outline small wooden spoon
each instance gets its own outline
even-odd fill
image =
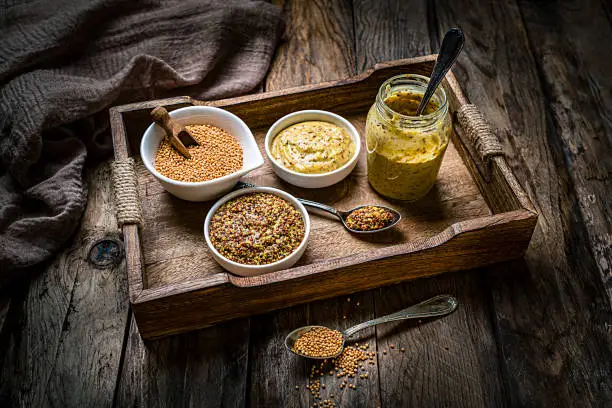
[[[187,130],[184,126],[174,121],[170,116],[168,112],[164,107],[158,106],[151,111],[151,116],[155,123],[162,127],[166,133],[166,138],[175,149],[186,158],[190,159],[191,155],[186,146],[198,145],[198,143]]]

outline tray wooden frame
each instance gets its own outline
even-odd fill
[[[455,119],[452,141],[491,211],[491,215],[454,223],[435,236],[394,246],[310,265],[305,265],[272,274],[249,278],[238,277],[227,273],[219,273],[188,281],[151,288],[146,286],[139,226],[131,224],[122,226],[125,249],[130,303],[143,339],[153,339],[200,328],[222,321],[264,312],[302,303],[446,272],[470,269],[508,260],[522,256],[528,245],[537,220],[537,213],[503,156],[498,156],[485,163],[477,155]],[[115,159],[124,159],[134,154],[134,142],[129,140],[130,124],[137,117],[142,121],[153,107],[161,105],[170,110],[191,105],[211,105],[225,108],[243,118],[251,128],[268,126],[281,116],[313,103],[320,109],[327,109],[341,114],[370,106],[382,81],[392,76],[407,72],[429,74],[437,55],[422,57],[381,63],[360,76],[336,81],[210,102],[197,101],[189,97],[178,97],[117,106],[110,109]],[[453,75],[449,73],[445,81],[452,113],[458,106],[469,103]]]

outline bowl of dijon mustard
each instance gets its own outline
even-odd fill
[[[349,175],[356,165],[361,146],[359,133],[351,123],[342,117],[330,112],[319,110],[305,110],[292,113],[283,117],[273,124],[266,135],[265,144],[265,150],[274,172],[283,180],[298,187],[309,188],[320,188],[330,186],[339,182]]]

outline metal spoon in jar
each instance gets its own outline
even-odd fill
[[[305,206],[322,210],[332,214],[341,220],[344,227],[352,233],[361,234],[375,233],[387,230],[391,228],[401,220],[401,215],[397,210],[381,205],[362,205],[347,211],[340,211],[332,207],[316,202],[299,198],[296,199],[301,202]],[[361,230],[352,228],[347,224],[347,220],[352,212],[365,207],[377,207],[389,212],[392,216],[392,220],[384,226],[380,228],[368,230]]]
[[[294,346],[297,339],[304,333],[314,328],[321,328],[324,326],[304,326],[293,331],[285,338],[285,346],[288,350],[297,355],[308,358],[319,359],[324,359],[336,357],[343,351],[347,339],[360,330],[382,323],[394,321],[418,318],[423,318],[447,315],[454,311],[457,308],[458,302],[456,298],[450,295],[439,295],[425,301],[394,313],[368,321],[356,325],[347,329],[342,332],[343,339],[342,344],[338,352],[332,355],[321,357],[313,357],[302,354],[294,350]]]
[[[440,83],[444,78],[446,74],[454,64],[463,48],[465,40],[463,32],[458,28],[451,28],[445,35],[434,67],[432,71],[428,85],[415,115],[421,115]]]

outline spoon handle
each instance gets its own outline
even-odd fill
[[[332,207],[316,202],[299,198],[296,199],[301,202],[304,205],[313,208],[319,209],[325,211],[334,215],[340,219],[342,219],[341,215],[339,211]]]
[[[456,309],[458,302],[456,298],[450,295],[439,295],[397,312],[368,321],[362,323],[346,329],[343,334],[346,339],[355,333],[363,329],[382,323],[401,320],[417,318],[423,318],[446,315],[452,312]]]
[[[339,211],[332,207],[316,202],[300,198],[295,198],[299,201],[305,206],[322,210],[332,214],[342,220],[342,217]],[[256,185],[250,183],[239,181],[235,186],[234,190],[236,190],[244,188],[248,188],[257,187]]]
[[[464,45],[465,37],[462,31],[458,28],[451,28],[445,35],[434,67],[431,75],[430,80],[420,104],[416,112],[416,116],[421,115],[445,75],[455,62],[461,51]]]

